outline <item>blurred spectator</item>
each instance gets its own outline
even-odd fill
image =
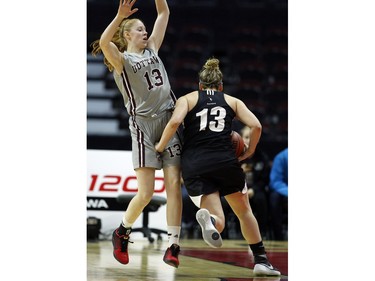
[[[245,173],[246,177],[246,182],[248,189],[248,194],[253,212],[258,222],[261,234],[264,240],[269,238],[268,232],[268,219],[269,215],[268,206],[269,178],[270,170],[270,163],[268,155],[258,147],[252,157],[249,158],[243,161],[241,166]],[[246,126],[241,129],[241,136],[243,137],[245,144],[249,145],[250,139],[250,129]]]
[[[274,240],[287,240],[287,226],[288,204],[288,149],[287,147],[275,156],[272,166],[270,174],[270,207],[272,227],[273,229]]]

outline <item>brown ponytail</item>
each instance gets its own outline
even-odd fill
[[[215,58],[211,58],[206,61],[206,62],[199,73],[200,84],[202,84],[203,88],[219,88],[219,87],[222,83],[223,74],[222,73],[219,67],[219,60]]]

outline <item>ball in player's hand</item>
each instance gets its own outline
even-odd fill
[[[232,131],[231,136],[231,140],[234,150],[235,148],[236,157],[237,157],[241,156],[244,152],[246,147],[243,139],[240,134],[235,131]]]

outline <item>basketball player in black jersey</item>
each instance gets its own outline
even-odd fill
[[[195,216],[202,229],[202,234],[206,243],[212,247],[221,247],[222,241],[220,234],[223,230],[225,225],[225,218],[221,203],[220,196],[224,196],[240,222],[242,235],[246,240],[254,256],[254,275],[280,275],[280,272],[269,263],[260,233],[257,221],[253,214],[249,203],[245,181],[245,176],[239,162],[253,155],[260,138],[262,128],[258,119],[246,106],[241,100],[223,93],[222,73],[219,67],[219,59],[213,58],[207,60],[199,74],[199,91],[192,92],[178,99],[173,115],[164,130],[162,137],[155,147],[156,151],[161,153],[167,148],[168,143],[182,122],[184,126],[184,139],[181,162],[182,166],[182,176],[189,195],[193,198],[200,198],[198,205],[200,209]],[[232,128],[232,121],[235,117],[251,129],[250,142],[244,154],[237,158],[232,147],[230,135]]]

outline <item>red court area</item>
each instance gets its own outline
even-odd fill
[[[191,257],[207,260],[215,262],[219,262],[236,266],[248,268],[253,268],[254,264],[251,255],[245,250],[233,249],[227,248],[222,250],[220,249],[201,249],[193,248],[195,249],[184,248],[180,254]],[[271,264],[275,267],[279,269],[282,275],[288,275],[288,254],[287,250],[281,252],[279,248],[278,251],[274,252],[271,250],[267,250],[267,255]],[[229,280],[231,281],[248,280],[250,279],[231,279]]]

